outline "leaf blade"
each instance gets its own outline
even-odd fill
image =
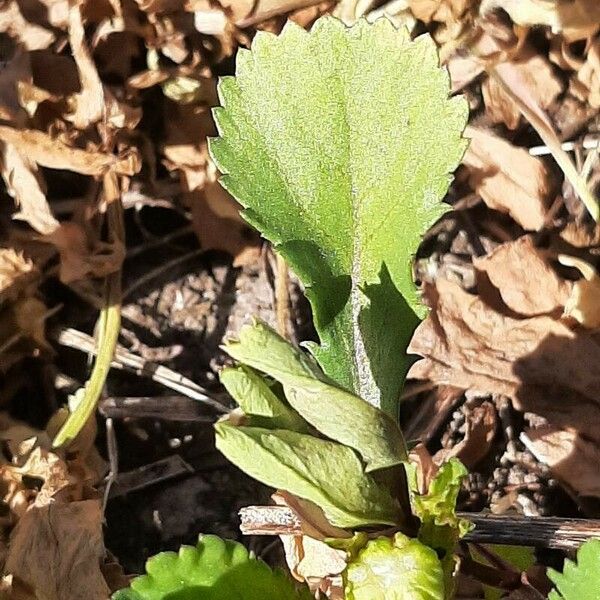
[[[218,85],[222,107],[214,110],[220,138],[210,141],[210,152],[223,175],[222,184],[245,206],[244,217],[274,243],[306,285],[321,343],[315,354],[327,374],[373,404],[393,413],[407,365],[400,364],[377,381],[373,372],[373,347],[401,363],[408,339],[394,331],[374,333],[369,325],[378,319],[359,319],[366,307],[382,316],[389,310],[414,327],[418,302],[408,266],[422,231],[443,213],[439,203],[466,145],[460,137],[466,118],[466,103],[448,99],[448,76],[439,66],[434,43],[425,37],[413,43],[405,30],[397,30],[385,18],[370,24],[362,20],[349,29],[333,18],[320,18],[310,33],[289,23],[279,37],[259,32],[250,51],[239,54],[236,79],[226,78]],[[370,301],[363,289],[381,284],[380,270],[387,269],[391,284],[385,305]]]
[[[369,404],[360,398],[327,380],[306,354],[289,343],[263,322],[258,321],[251,325],[243,327],[239,333],[237,341],[229,341],[223,347],[228,354],[237,360],[269,375],[282,384],[289,404],[309,423],[324,435],[356,450],[364,458],[367,472],[395,466],[408,459],[402,434],[398,425],[389,415]]]
[[[401,533],[397,533],[393,539],[381,537],[369,542],[349,565],[345,574],[345,600],[444,600],[444,582],[441,564],[435,552],[417,540],[409,538]]]
[[[262,561],[256,558],[241,544],[212,535],[200,536],[196,546],[182,546],[177,554],[173,552],[162,552],[150,558],[146,564],[146,574],[134,579],[129,587],[114,593],[111,600],[191,600],[199,598],[218,598],[243,597],[248,600],[308,600],[312,597],[307,588],[296,589],[293,583],[278,570],[272,570]]]
[[[577,563],[566,558],[562,574],[552,569],[548,569],[547,575],[557,588],[549,593],[549,600],[579,600],[585,598],[596,598],[600,587],[600,540],[595,539],[586,541],[577,551]]]
[[[217,448],[232,462],[249,475],[267,485],[284,490],[318,505],[332,524],[341,527],[355,527],[373,524],[398,524],[400,516],[400,508],[386,490],[365,474],[357,456],[350,448],[314,437],[285,430],[272,430],[250,427],[235,427],[222,420],[215,425]]]

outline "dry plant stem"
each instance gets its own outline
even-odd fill
[[[140,376],[146,376],[170,389],[178,392],[188,397],[211,406],[222,413],[229,412],[227,408],[217,400],[209,396],[203,388],[182,375],[162,365],[150,362],[131,352],[117,345],[114,357],[111,362],[112,367],[122,369],[128,369]],[[98,350],[92,337],[80,331],[70,328],[62,328],[54,332],[52,336],[59,344],[86,352],[97,354]]]
[[[500,85],[503,90],[516,104],[523,115],[534,128],[551,152],[554,158],[595,221],[600,219],[600,207],[597,200],[589,188],[585,179],[579,174],[575,165],[567,153],[562,147],[546,116],[539,107],[532,107],[517,93],[501,73],[502,64],[488,70],[489,75]]]
[[[121,292],[121,269],[108,275],[105,282],[104,305],[101,311],[98,323],[98,353],[89,379],[84,386],[82,398],[56,436],[53,442],[54,447],[62,446],[75,438],[88,420],[93,414],[105,383],[116,348],[120,328]],[[104,197],[107,204],[106,214],[107,216],[109,241],[116,244],[124,244],[124,226],[118,179],[115,171],[109,171],[103,178]]]
[[[458,513],[459,517],[464,518],[474,523],[476,527],[463,539],[470,542],[531,546],[564,550],[574,550],[589,539],[600,538],[600,521],[587,519],[539,518],[525,517],[518,515],[500,515],[469,513]],[[240,511],[240,530],[247,535],[269,535],[302,534],[301,522],[292,510],[283,506],[249,506]]]
[[[213,414],[208,415],[207,410],[202,403],[184,396],[157,396],[153,397],[110,397],[99,400],[99,413],[107,419],[140,418],[148,418],[180,422],[207,422],[212,423],[216,420]]]
[[[286,339],[289,339],[289,335],[288,324],[290,319],[289,310],[290,305],[289,290],[289,269],[284,259],[277,253],[276,258],[277,269],[275,295],[276,299],[277,330],[280,335]]]
[[[164,481],[190,474],[194,472],[193,468],[178,455],[174,455],[169,457],[153,462],[133,470],[119,474],[105,490],[105,494],[110,498],[122,496],[131,492],[138,491]]]

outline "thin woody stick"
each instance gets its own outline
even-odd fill
[[[600,538],[600,520],[526,517],[515,515],[497,515],[477,513],[458,513],[459,517],[469,519],[476,527],[465,537],[465,541],[488,543],[530,546],[563,550],[574,550],[587,540],[593,538]],[[281,506],[249,506],[240,511],[242,533],[249,535],[263,535],[302,534],[302,530],[300,520],[291,509]]]

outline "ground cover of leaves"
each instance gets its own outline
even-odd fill
[[[430,312],[414,334],[409,350],[416,355],[404,393],[402,419],[408,439],[421,441],[420,462],[431,467],[457,455],[471,471],[461,496],[462,509],[550,516],[598,516],[600,492],[600,284],[597,274],[600,234],[591,216],[599,175],[597,152],[600,99],[600,13],[596,0],[434,0],[355,1],[222,0],[8,0],[0,3],[0,432],[3,447],[0,468],[2,593],[8,598],[34,598],[42,587],[46,598],[103,598],[126,582],[124,572],[139,571],[147,555],[195,540],[199,531],[237,537],[237,509],[266,501],[269,492],[226,464],[214,449],[212,423],[229,403],[215,377],[226,359],[218,346],[254,314],[270,322],[296,341],[314,339],[307,305],[294,278],[240,218],[234,200],[220,187],[207,151],[207,137],[216,134],[209,109],[216,104],[216,77],[232,73],[236,49],[248,46],[258,28],[279,32],[288,17],[307,28],[322,14],[331,13],[347,22],[384,15],[417,34],[430,31],[451,74],[453,92],[465,94],[470,106],[469,147],[445,201],[454,208],[426,233],[415,259],[414,274]],[[123,323],[118,368],[110,372],[98,417],[67,450],[52,450],[50,442],[65,417],[61,407],[88,376],[94,324],[103,296],[103,277],[123,269]],[[126,229],[126,245],[106,234],[105,213],[112,199],[106,172],[115,176]],[[278,552],[264,540],[245,540],[274,562]],[[188,420],[170,421],[149,408],[156,397],[163,397],[162,411]],[[105,497],[106,475],[118,462],[119,474]]]

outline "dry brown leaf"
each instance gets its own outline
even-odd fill
[[[11,2],[3,2],[0,6],[0,32],[5,32],[9,34],[11,38],[17,39],[23,45],[25,49],[29,51],[46,49],[54,42],[55,38],[54,33],[46,28],[30,22],[24,18],[18,2],[13,1]]]
[[[429,379],[435,383],[510,396],[519,410],[535,413],[560,426],[574,428],[591,439],[600,441],[600,432],[596,424],[600,421],[600,405],[597,392],[600,387],[600,334],[590,330],[572,331],[565,322],[544,315],[528,318],[514,318],[498,312],[478,296],[467,293],[456,284],[439,278],[434,287],[427,287],[425,292],[432,309],[431,314],[418,326],[407,352],[426,357],[412,365],[408,376],[417,379]]]
[[[216,181],[205,186],[203,190],[185,195],[191,207],[192,225],[202,248],[208,250],[212,249],[225,251],[234,257],[234,266],[241,266],[254,263],[259,258],[261,244],[259,235],[242,220],[239,214],[239,205]]]
[[[424,443],[419,443],[411,449],[409,453],[409,459],[416,469],[418,493],[422,495],[427,494],[431,483],[439,470],[440,464],[435,462]]]
[[[47,101],[58,102],[60,98],[46,90],[26,81],[19,81],[17,85],[18,97],[19,104],[25,109],[30,118],[34,117],[40,104]]]
[[[183,10],[185,4],[185,0],[135,0],[141,10],[145,12],[151,13],[174,12]]]
[[[520,25],[549,25],[555,33],[562,31],[568,34],[571,39],[583,39],[589,34],[590,30],[600,24],[600,4],[595,0],[555,0],[551,2],[544,0],[483,0],[480,7],[480,13],[485,14],[498,8],[505,10],[514,22]]]
[[[600,497],[600,475],[598,468],[600,461],[600,445],[584,438],[572,429],[560,429],[550,426],[546,426],[541,428],[525,430],[520,437],[528,449],[540,462],[549,466],[556,477],[582,496]]]
[[[564,315],[573,318],[586,327],[592,329],[596,329],[600,328],[600,278],[592,265],[581,259],[571,256],[561,255],[558,260],[564,265],[577,268],[583,276],[583,278],[574,283],[572,292],[564,308]]]
[[[103,87],[85,39],[85,32],[81,13],[82,9],[81,5],[73,5],[69,11],[69,40],[73,57],[77,66],[82,90],[69,99],[73,107],[73,112],[65,117],[80,129],[85,129],[102,118],[104,107],[104,98]]]
[[[48,316],[49,312],[43,302],[34,297],[23,297],[2,307],[0,311],[0,373],[6,373],[10,368],[24,357],[39,355],[41,351],[49,355],[53,352],[45,337],[45,321]]]
[[[571,221],[560,231],[560,238],[575,248],[587,248],[600,246],[600,226],[594,224],[592,225],[582,224],[572,221]]]
[[[0,248],[0,304],[10,299],[13,300],[26,289],[32,287],[39,276],[39,273],[32,261],[24,257],[22,253],[18,252],[11,248]]]
[[[561,278],[551,266],[543,252],[535,246],[531,236],[524,236],[513,241],[502,244],[489,254],[475,259],[474,264],[479,271],[485,273],[494,287],[498,290],[505,305],[517,314],[530,316],[561,311],[567,302],[572,291],[572,283]]]
[[[596,109],[600,108],[600,40],[596,38],[589,43],[587,51],[586,60],[580,65],[576,66],[574,75],[571,80],[569,89],[572,95]]]
[[[308,0],[218,0],[220,5],[224,8],[229,17],[238,27],[243,28],[256,24],[279,15],[282,15],[307,6],[311,4],[316,4],[319,0],[314,1]]]
[[[51,503],[41,507],[34,506],[24,514],[11,534],[9,550],[4,571],[17,577],[35,590],[37,597],[46,600],[106,600],[110,593],[100,569],[100,565],[105,555],[102,532],[102,514],[100,500],[86,500],[72,503]]]
[[[36,231],[44,235],[50,234],[56,230],[59,225],[51,210],[46,198],[45,184],[36,164],[24,153],[11,144],[0,144],[0,167],[8,192],[14,199],[20,210],[14,214],[13,218],[26,221]]]
[[[415,17],[427,23],[434,21],[445,23],[449,21],[454,21],[458,19],[473,7],[473,0],[408,0],[408,4]]]
[[[341,574],[347,566],[346,552],[331,547],[322,540],[326,538],[346,538],[351,536],[347,531],[332,526],[326,519],[322,510],[311,502],[297,498],[286,492],[281,491],[271,496],[276,504],[289,507],[296,515],[301,524],[304,535],[279,535],[285,550],[286,561],[292,575],[299,581],[307,583],[312,591],[320,590],[331,600],[343,600],[343,585]]]
[[[545,57],[532,48],[525,48],[512,61],[512,67],[519,71],[521,77],[528,87],[532,95],[543,109],[548,108],[562,91],[562,83],[555,75],[549,62]],[[494,123],[504,123],[510,129],[516,129],[520,123],[521,115],[520,109],[494,78],[487,78],[482,85],[482,91],[486,107],[486,113]]]
[[[447,386],[434,387],[434,389],[430,391],[412,414],[403,429],[406,439],[410,441],[418,441],[426,444],[430,441],[446,419],[451,411],[458,403],[464,395],[464,390]],[[405,387],[405,391],[410,388],[410,383]]]
[[[60,278],[65,284],[84,279],[89,276],[98,277],[103,277],[120,269],[125,256],[125,249],[121,243],[111,243],[94,240],[79,224],[72,222],[67,222],[61,224],[53,233],[44,237],[44,241],[51,243],[56,247],[61,257],[60,272]]]
[[[0,138],[4,143],[13,145],[19,152],[38,164],[49,168],[68,170],[86,175],[99,176],[110,168],[114,168],[118,174],[133,175],[140,170],[139,156],[135,151],[128,152],[122,157],[96,151],[84,150],[70,146],[59,140],[41,131],[30,129],[17,129],[0,124]]]
[[[469,183],[489,207],[508,214],[526,230],[539,230],[544,226],[552,187],[549,173],[542,161],[530,155],[525,149],[514,146],[507,141],[484,129],[468,126],[465,132],[465,137],[470,138],[471,142],[463,160],[470,173]]]
[[[165,163],[168,169],[179,171],[183,187],[191,193],[184,194],[183,201],[191,210],[193,227],[202,247],[207,250],[213,249],[227,252],[233,256],[235,266],[253,263],[258,257],[260,252],[260,237],[240,218],[238,202],[217,183],[218,173],[208,155],[206,137],[214,134],[214,124],[207,108],[187,105],[173,104],[167,122],[167,138],[164,145]]]
[[[146,89],[159,84],[165,81],[170,77],[170,73],[166,70],[154,69],[148,69],[135,74],[128,79],[127,84],[129,86],[136,89]]]
[[[22,109],[18,89],[20,85],[24,85],[31,80],[32,76],[30,54],[24,51],[20,48],[15,48],[13,56],[8,60],[8,52],[2,69],[0,69],[0,117],[8,122],[17,123],[21,124],[25,122],[26,115]]]
[[[208,182],[216,180],[216,172],[208,173],[210,162],[206,138],[211,135],[215,135],[214,123],[208,108],[176,104],[169,104],[170,108],[166,124],[166,137],[163,147],[163,151],[166,158],[165,164],[169,170],[175,170],[179,171],[184,189],[189,192],[200,189]],[[215,83],[212,82],[211,98],[216,94]]]
[[[571,185],[595,221],[600,220],[600,205],[587,181],[587,177],[582,176],[571,157],[562,146],[550,119],[531,92],[530,88],[520,72],[511,62],[504,62],[494,66],[490,66],[488,70],[489,76],[494,78],[500,84],[504,91],[518,106],[521,112],[540,137],[561,169],[565,178]]]

